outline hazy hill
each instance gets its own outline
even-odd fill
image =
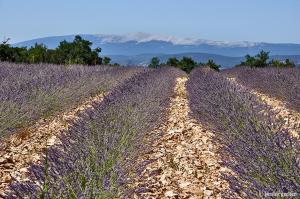
[[[113,62],[117,62],[124,65],[146,65],[153,56],[158,56],[163,61],[170,57],[175,57],[179,58],[183,56],[189,56],[198,61],[199,62],[205,62],[209,59],[213,59],[218,63],[226,67],[232,66],[240,62],[246,54],[255,55],[261,50],[270,51],[272,56],[281,59],[289,58],[299,64],[300,62],[300,44],[278,44],[255,42],[248,42],[244,41],[240,42],[235,42],[215,41],[196,39],[179,39],[175,37],[162,35],[154,35],[142,33],[131,33],[133,34],[119,35],[83,34],[82,37],[91,41],[95,47],[102,47],[102,55],[109,55],[112,59]],[[37,43],[43,43],[50,48],[54,48],[63,40],[71,41],[74,39],[74,35],[67,35],[65,36],[57,36],[41,38],[22,42],[14,44],[14,46],[31,46]]]
[[[153,35],[142,33],[133,33],[135,34],[119,35],[99,35],[83,34],[82,37],[93,42],[94,46],[102,47],[104,54],[111,55],[123,55],[154,54],[158,53],[167,54],[176,54],[190,52],[216,54],[237,57],[243,56],[246,54],[256,54],[259,50],[271,51],[272,55],[300,55],[300,44],[277,44],[253,42],[235,42],[213,41],[197,39],[180,39],[170,36]],[[65,40],[72,41],[75,35],[67,35],[65,36],[58,36],[41,38],[22,42],[15,44],[17,46],[31,46],[35,43],[44,43],[50,48],[54,48],[58,45],[60,41]]]

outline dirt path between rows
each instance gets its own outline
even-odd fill
[[[274,98],[268,96],[268,95],[260,93],[256,91],[252,91],[253,94],[259,97],[259,99],[266,103],[267,105],[271,107],[271,110],[275,112],[277,117],[283,119],[285,122],[284,128],[288,129],[290,134],[294,137],[294,138],[299,139],[300,127],[300,113],[291,109],[287,108],[286,104],[283,102]]]
[[[275,113],[276,117],[284,120],[285,122],[283,128],[288,129],[290,135],[295,138],[299,140],[300,140],[300,135],[299,137],[300,131],[300,113],[294,110],[288,108],[286,104],[284,102],[277,99],[273,97],[271,97],[263,93],[257,91],[253,89],[250,89],[250,93],[258,97],[259,100],[269,106],[274,113]],[[235,78],[228,78],[229,80],[230,81],[235,83],[242,87],[247,87],[237,82]]]
[[[171,100],[167,122],[154,131],[149,133],[147,136],[152,137],[162,132],[164,134],[155,140],[151,147],[153,150],[143,155],[136,160],[137,163],[146,163],[144,171],[139,176],[133,179],[132,188],[135,190],[129,198],[217,198],[222,198],[221,193],[229,189],[229,184],[221,178],[222,172],[230,172],[228,169],[221,166],[221,159],[217,152],[220,146],[213,142],[214,134],[196,121],[189,117],[189,107],[185,85],[187,78],[178,78],[175,90],[175,95]]]
[[[104,99],[104,94],[100,94],[90,98],[77,107],[71,110],[61,114],[52,118],[48,122],[42,119],[38,121],[35,125],[29,128],[23,130],[13,135],[7,140],[0,143],[0,198],[5,196],[5,192],[10,184],[14,182],[26,181],[27,177],[27,169],[30,164],[39,162],[46,148],[58,142],[58,137],[62,130],[67,130],[69,125],[71,121],[76,121],[78,118],[78,114],[89,108],[93,108],[91,104],[100,102]]]

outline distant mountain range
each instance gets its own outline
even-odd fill
[[[255,55],[261,50],[270,51],[271,58],[277,58],[282,59],[289,58],[298,64],[300,64],[300,44],[278,44],[258,42],[235,42],[215,41],[196,39],[180,39],[175,37],[162,35],[154,35],[142,33],[133,33],[129,34],[123,35],[81,34],[82,37],[92,42],[94,47],[102,47],[102,55],[107,55],[111,57],[113,62],[117,62],[123,65],[145,65],[149,63],[150,59],[154,56],[158,56],[163,61],[167,60],[170,57],[176,57],[189,56],[200,62],[205,62],[209,59],[213,59],[219,64],[225,67],[230,67],[240,62],[246,54]],[[15,46],[32,46],[36,43],[43,43],[49,48],[54,48],[58,46],[59,42],[63,40],[72,41],[75,35],[67,35],[65,36],[57,36],[35,39],[13,44]]]

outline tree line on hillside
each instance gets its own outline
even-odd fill
[[[211,59],[206,63],[198,63],[195,61],[190,57],[188,57],[184,56],[181,60],[179,60],[175,57],[172,57],[168,59],[166,63],[161,63],[159,58],[157,57],[153,57],[149,65],[150,68],[156,68],[168,66],[171,66],[179,68],[188,73],[190,73],[194,68],[199,67],[209,67],[217,71],[219,71],[221,66],[217,64],[212,60]]]
[[[111,59],[108,57],[101,58],[99,55],[101,48],[92,49],[92,42],[85,40],[77,34],[72,42],[68,42],[65,40],[59,43],[58,47],[54,49],[49,49],[43,44],[36,44],[30,48],[24,47],[14,47],[8,44],[8,39],[4,41],[0,44],[0,61],[3,61],[19,63],[28,63],[32,64],[41,63],[64,64],[102,65],[100,64],[110,65]],[[219,72],[221,66],[217,64],[211,59],[206,63],[198,63],[190,57],[183,57],[180,61],[175,57],[169,58],[166,63],[161,63],[158,57],[153,57],[148,67],[155,68],[166,66],[171,66],[179,68],[188,73],[189,73],[196,67],[209,67]],[[274,59],[269,62],[269,53],[262,50],[260,53],[254,56],[246,55],[244,59],[246,60],[235,66],[266,67],[295,67],[295,63],[287,59],[284,61]],[[116,62],[113,66],[120,66]]]
[[[236,67],[242,66],[259,67],[294,67],[296,66],[295,63],[287,59],[284,61],[273,59],[270,61],[268,61],[270,57],[269,58],[269,53],[271,52],[266,52],[262,50],[261,52],[254,56],[246,55],[245,58],[246,60],[241,62],[240,64],[236,65]]]
[[[219,71],[221,66],[217,64],[211,59],[209,59],[207,63],[198,63],[195,61],[190,57],[184,57],[180,60],[179,61],[176,57],[172,57],[168,59],[166,63],[161,63],[160,59],[157,57],[153,57],[150,62],[149,67],[153,68],[157,68],[167,66],[171,66],[179,68],[189,73],[195,68],[198,67],[209,67],[217,71]],[[245,61],[243,61],[239,64],[235,66],[237,67],[241,66],[258,67],[295,67],[296,65],[292,60],[286,59],[283,61],[275,59],[270,60],[269,62],[270,57],[270,55],[269,57],[270,52],[266,52],[262,50],[261,52],[254,56],[246,55],[245,57]]]
[[[72,42],[68,42],[65,40],[59,43],[58,47],[54,49],[49,49],[43,44],[36,44],[30,48],[24,47],[14,47],[8,44],[9,39],[3,41],[0,45],[0,61],[3,61],[19,63],[28,63],[32,64],[41,63],[64,64],[100,65],[102,64],[106,65],[110,64],[111,59],[108,57],[100,58],[99,53],[101,52],[101,48],[92,49],[92,42],[85,40],[77,34]],[[114,66],[118,66],[118,64],[114,64]]]

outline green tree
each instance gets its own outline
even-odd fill
[[[13,47],[11,48],[13,52],[13,59],[9,61],[12,61],[10,62],[23,63],[28,63],[28,51],[26,47]]]
[[[250,66],[254,67],[256,62],[256,61],[255,57],[253,57],[248,54],[248,55],[245,56],[246,60],[245,62],[241,62],[241,64],[239,65],[244,66]]]
[[[160,61],[158,57],[153,57],[151,60],[151,62],[148,67],[151,68],[158,68],[160,64]]]
[[[56,49],[53,60],[57,63],[60,64],[83,64],[92,65],[101,64],[101,60],[99,56],[100,51],[102,50],[99,48],[94,49],[96,50],[92,50],[91,47],[92,43],[90,41],[82,39],[78,34],[75,38],[73,42],[67,42],[66,40],[62,41]]]
[[[185,56],[180,60],[179,64],[179,68],[180,68],[186,72],[189,73],[197,66],[197,62],[196,62],[190,57],[185,57]]]
[[[109,65],[111,60],[112,59],[108,57],[104,57],[103,60],[102,60],[104,65]]]
[[[3,41],[0,45],[0,61],[18,62],[29,63],[39,63],[43,62],[43,63],[66,64],[81,64],[92,65],[101,64],[102,60],[99,56],[100,51],[101,53],[101,48],[97,48],[93,50],[91,49],[92,43],[89,41],[83,39],[77,35],[72,42],[62,41],[57,48],[53,50],[51,49],[47,49],[46,45],[40,44],[36,44],[32,47],[28,49],[25,47],[11,47],[8,43],[9,39]]]
[[[220,67],[222,66],[216,64],[213,60],[209,59],[206,65],[207,66],[210,68],[211,68],[217,71],[220,71]]]
[[[291,61],[288,59],[284,60],[286,61],[282,61],[274,59],[269,63],[270,66],[275,67],[295,67],[295,63]]]
[[[256,54],[256,60],[255,67],[264,67],[268,66],[267,60],[269,59],[269,52],[266,52],[262,50],[257,56]]]
[[[30,48],[27,53],[28,53],[28,62],[31,63],[45,63],[50,61],[50,56],[49,58],[48,50],[46,46],[42,44],[37,44],[36,42],[35,46]]]
[[[288,67],[294,67],[297,65],[292,61],[291,61],[288,59],[286,59],[285,62],[285,66]]]
[[[111,66],[119,67],[120,65],[121,64],[115,63]]]
[[[251,55],[246,55],[245,58],[246,60],[242,62],[238,65],[236,66],[242,66],[259,67],[264,67],[268,66],[268,62],[267,62],[269,58],[269,52],[266,52],[262,50],[261,52],[254,57],[250,56]]]
[[[10,48],[10,45],[8,43],[9,39],[5,40],[0,44],[0,61],[10,61],[11,57],[12,57],[12,52]]]
[[[24,47],[11,47],[8,43],[9,39],[5,39],[0,45],[0,61],[16,62],[18,63],[22,62],[26,62],[28,54],[27,53],[27,49]]]
[[[91,60],[92,58],[93,65],[97,65],[97,64],[101,65],[103,60],[100,56],[99,58],[99,55],[102,50],[102,49],[98,47],[93,50],[95,51],[92,51],[92,55]]]
[[[179,61],[176,57],[173,57],[169,58],[166,64],[168,66],[178,67],[179,65]]]
[[[278,60],[274,59],[270,62],[270,66],[279,67],[281,67],[282,63]]]

